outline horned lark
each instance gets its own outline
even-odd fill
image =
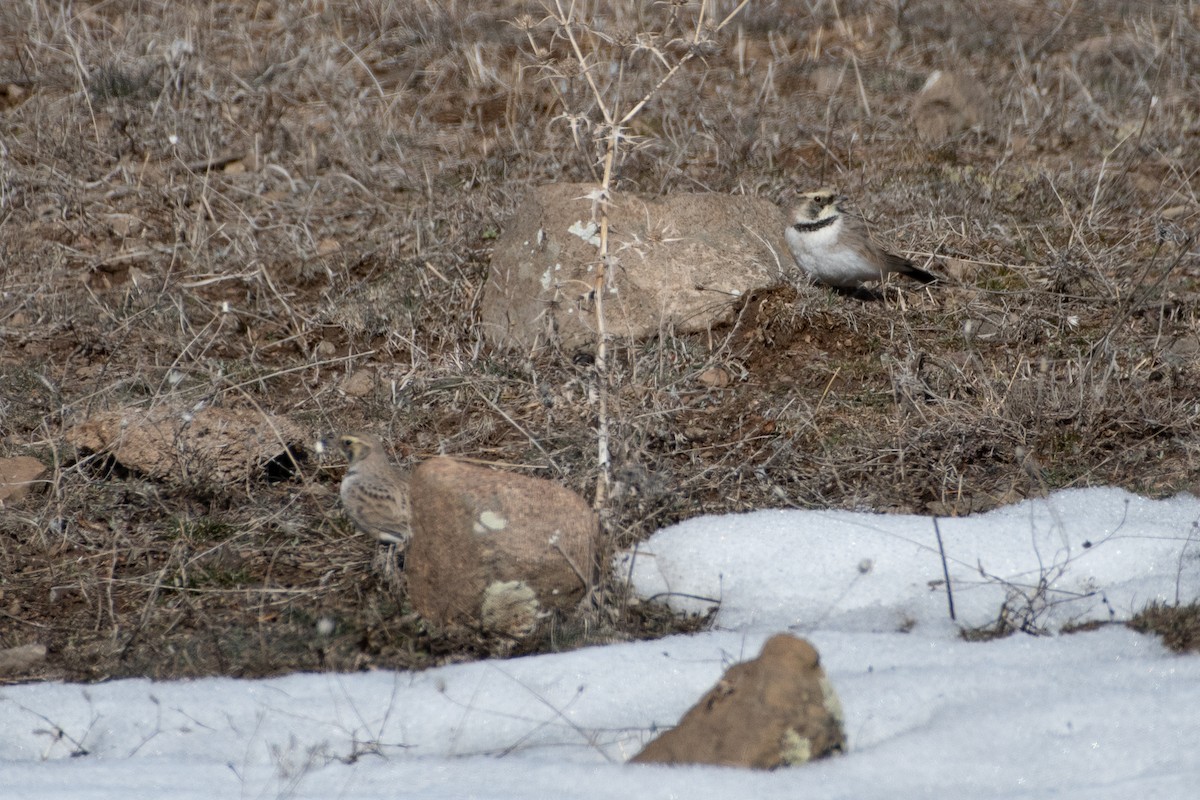
[[[341,483],[340,496],[345,510],[357,528],[381,542],[395,545],[402,551],[411,536],[409,487],[406,475],[388,461],[385,448],[377,437],[367,434],[347,434],[339,437],[337,443],[348,459],[349,465]]]
[[[936,276],[915,266],[907,259],[887,251],[874,240],[866,223],[862,218],[844,210],[841,204],[846,200],[828,188],[803,194],[792,211],[786,239],[795,260],[811,279],[841,290],[859,291],[863,282],[881,280],[889,273],[896,272],[926,283],[935,282]]]

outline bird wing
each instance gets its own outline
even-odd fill
[[[877,256],[881,257],[885,267],[884,272],[895,272],[899,273],[923,283],[930,283],[938,280],[936,276],[929,272],[914,265],[910,259],[892,252],[882,245],[865,219],[856,215],[855,219],[865,233],[867,241],[858,241],[854,246],[865,259],[869,256],[868,248],[873,248]]]
[[[375,530],[406,539],[410,532],[410,514],[406,480],[396,475],[396,479],[393,483],[369,478],[359,479],[350,490],[366,500],[357,505],[357,512],[364,524]]]

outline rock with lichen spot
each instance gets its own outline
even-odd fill
[[[404,561],[412,607],[425,618],[441,625],[475,627],[520,639],[533,631],[540,617],[553,610],[572,611],[593,582],[599,533],[596,515],[577,494],[553,482],[484,468],[441,456],[420,464],[409,477],[412,508],[412,538]]]
[[[845,750],[842,707],[819,662],[818,653],[810,643],[786,633],[768,639],[759,658],[732,666],[712,690],[685,714],[677,726],[657,737],[630,761],[637,763],[697,763],[767,769],[797,765]]]
[[[480,309],[483,333],[494,346],[527,350],[556,345],[568,350],[592,347],[597,340],[596,291],[603,292],[605,332],[619,339],[654,337],[666,331],[685,332],[705,331],[733,320],[740,302],[753,291],[780,285],[792,262],[783,235],[787,225],[782,211],[765,198],[711,193],[683,193],[660,197],[614,191],[608,203],[610,273],[601,281],[598,269],[600,233],[595,184],[552,184],[531,189],[496,243]]]

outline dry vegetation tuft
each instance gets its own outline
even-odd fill
[[[660,526],[697,514],[769,507],[849,507],[957,515],[1070,485],[1111,484],[1158,496],[1196,487],[1200,468],[1200,185],[1200,8],[1194,2],[750,2],[721,30],[737,2],[575,2],[572,18],[554,3],[386,2],[115,2],[64,5],[32,0],[0,6],[0,456],[34,454],[53,467],[48,490],[0,513],[0,647],[40,641],[52,650],[43,677],[91,679],[420,666],[510,649],[505,644],[427,630],[335,506],[340,465],[308,457],[294,476],[264,474],[235,482],[133,475],[108,458],[67,448],[63,432],[100,411],[133,405],[151,412],[219,406],[284,416],[313,436],[355,427],[383,434],[403,464],[444,452],[558,480],[601,504],[613,547],[632,544]],[[734,328],[644,342],[608,341],[603,354],[509,353],[487,349],[475,323],[492,243],[526,187],[546,181],[603,181],[644,192],[715,191],[784,199],[797,188],[836,183],[908,254],[951,280],[927,292],[888,288],[885,303],[865,304],[805,287],[750,297]],[[915,139],[907,108],[932,69],[975,74],[995,96],[995,124],[936,146]],[[521,653],[693,626],[623,602],[613,584],[608,609],[584,622],[556,623]],[[600,104],[624,112],[651,98],[615,133]]]
[[[1153,632],[1161,636],[1165,646],[1177,652],[1200,652],[1200,603],[1193,602],[1185,605],[1169,605],[1154,603],[1148,606],[1136,615],[1129,623],[1131,628],[1145,632]]]

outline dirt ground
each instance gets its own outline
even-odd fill
[[[342,463],[312,448],[317,437],[356,428],[381,434],[402,466],[444,453],[559,481],[592,500],[599,481],[597,387],[605,388],[613,474],[601,517],[612,549],[631,545],[662,526],[700,514],[786,506],[960,515],[1065,487],[1108,484],[1155,496],[1200,488],[1200,6],[1193,2],[749,2],[579,2],[565,21],[553,2],[164,2],[132,0],[61,5],[34,0],[0,7],[0,456],[34,455],[48,467],[48,485],[0,513],[0,648],[42,642],[50,655],[27,679],[263,675],[299,670],[419,667],[494,653],[540,652],[697,626],[625,598],[619,575],[606,580],[600,606],[578,619],[550,620],[535,639],[518,645],[428,628],[410,612],[401,583],[370,540],[354,533],[336,505]],[[735,327],[612,345],[604,373],[589,352],[504,353],[485,345],[476,322],[493,243],[529,185],[602,179],[603,108],[627,111],[648,94],[613,165],[614,186],[630,191],[748,193],[784,203],[798,190],[837,185],[895,248],[946,279],[927,289],[894,281],[879,302],[863,302],[806,285],[751,296]],[[240,472],[203,464],[158,474],[71,444],[70,431],[109,411],[182,418],[214,407],[300,431],[292,460],[251,459]],[[977,80],[967,129],[929,137],[930,108],[913,118],[919,91],[934,70]]]

